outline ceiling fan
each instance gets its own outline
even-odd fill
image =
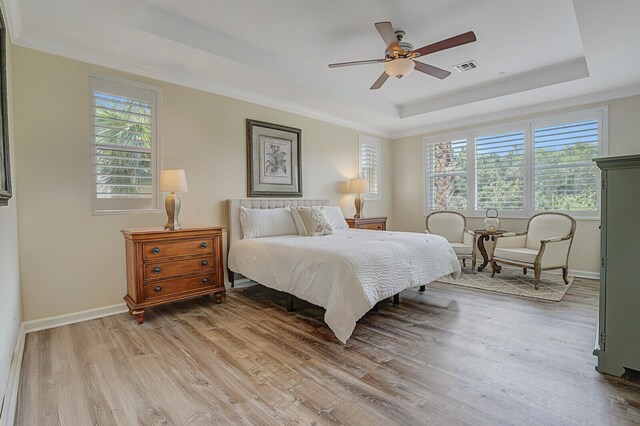
[[[405,31],[394,31],[392,24],[388,22],[379,22],[374,25],[387,46],[384,59],[378,59],[357,61],[328,64],[330,68],[379,63],[384,63],[385,71],[370,88],[372,90],[379,89],[391,75],[400,78],[411,73],[414,69],[437,78],[443,79],[450,75],[449,71],[430,65],[415,60],[416,58],[476,41],[475,33],[470,31],[414,50],[413,45],[404,41]]]

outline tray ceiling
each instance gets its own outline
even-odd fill
[[[466,118],[529,107],[533,105],[589,95],[640,84],[640,57],[635,50],[640,40],[640,2],[632,0],[609,2],[594,0],[487,0],[480,2],[472,0],[405,0],[397,3],[385,0],[321,1],[243,0],[228,1],[192,0],[108,0],[7,0],[7,14],[13,42],[24,46],[320,118],[390,137],[418,132]],[[383,70],[382,63],[329,70],[327,63],[384,57],[384,45],[372,24],[388,20],[406,33],[406,40],[418,47],[468,31],[475,31],[478,42],[420,58],[425,62],[453,72],[443,81],[416,72],[400,80],[392,78],[379,91],[368,90]],[[453,70],[454,65],[473,59],[480,68],[462,73]]]

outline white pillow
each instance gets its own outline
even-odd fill
[[[297,235],[298,232],[289,208],[263,209],[248,209],[244,207],[240,207],[240,220],[245,239],[285,235]]]
[[[349,229],[348,225],[340,208],[336,206],[323,206],[322,209],[324,213],[327,218],[330,225],[333,230],[342,229]]]
[[[298,207],[297,209],[305,228],[307,236],[320,236],[332,234],[332,229],[322,209],[318,205],[313,207]]]
[[[298,235],[303,236],[307,236],[307,233],[304,224],[296,207],[291,207],[290,210],[291,213],[296,227],[298,231]]]

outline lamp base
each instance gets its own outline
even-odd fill
[[[356,212],[354,216],[354,218],[364,218],[364,214],[362,213],[364,205],[364,199],[361,198],[360,194],[358,194],[355,198],[354,202],[355,204]]]
[[[168,219],[167,223],[164,227],[165,230],[178,230],[182,229],[182,228],[178,221],[178,216],[180,209],[180,199],[174,195],[176,193],[171,193],[166,197],[165,204],[165,208],[167,213]]]

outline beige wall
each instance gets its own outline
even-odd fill
[[[13,64],[14,76],[16,152],[18,186],[21,196],[18,201],[21,266],[25,321],[120,303],[125,292],[124,244],[120,230],[124,228],[162,226],[166,219],[165,214],[91,216],[91,158],[88,78],[90,73],[118,76],[156,85],[163,88],[162,142],[164,168],[185,168],[190,192],[182,195],[181,223],[185,226],[226,225],[224,199],[246,197],[245,119],[250,118],[301,128],[303,133],[303,185],[305,198],[327,198],[342,207],[345,214],[353,215],[353,198],[340,192],[341,184],[358,173],[358,131],[289,113],[204,92],[133,76],[16,46]],[[391,215],[391,149],[389,140],[382,140],[382,200],[366,202],[367,215]]]
[[[392,142],[393,169],[394,173],[393,186],[393,208],[394,225],[398,230],[415,231],[424,230],[423,195],[423,138],[428,136],[465,130],[470,127],[462,127],[436,133],[429,133],[398,139]],[[539,114],[491,122],[470,126],[471,128],[501,124],[535,117],[569,112],[608,105],[608,147],[610,156],[634,154],[640,153],[640,95],[614,100],[607,102],[547,112]],[[599,274],[599,221],[589,220],[579,220],[570,260],[570,268],[575,271],[582,271]],[[509,230],[520,231],[526,228],[526,219],[504,219],[502,227]],[[471,227],[481,227],[482,218],[468,220]]]
[[[10,146],[13,187],[13,196],[9,201],[8,206],[0,207],[0,405],[2,403],[8,383],[9,373],[20,326],[22,320],[18,249],[17,196],[15,185],[16,166],[15,161],[15,143],[13,135],[12,118],[12,97],[11,84],[12,80],[11,69],[11,46],[7,46],[8,113]]]

